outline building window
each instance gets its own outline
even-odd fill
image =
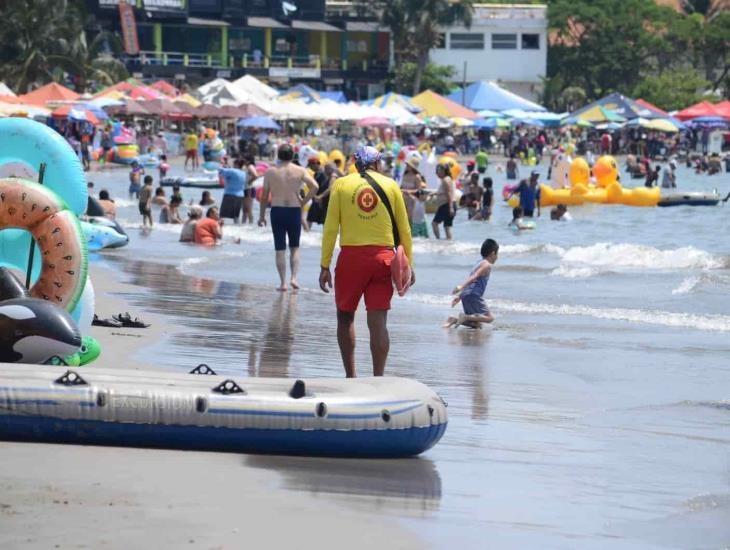
[[[450,38],[450,49],[484,49],[484,34],[468,33],[451,33]]]
[[[492,49],[517,49],[517,34],[492,34]]]
[[[539,34],[522,34],[522,49],[535,50],[540,50],[540,38]]]
[[[435,49],[445,49],[446,47],[446,34],[444,33],[439,33],[438,35],[437,42],[435,46]]]

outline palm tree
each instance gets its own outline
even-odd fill
[[[57,80],[62,76],[58,69],[67,61],[71,43],[80,36],[74,33],[76,24],[74,20],[75,10],[70,7],[68,0],[32,0],[27,2],[4,2],[3,16],[0,20],[0,76],[6,80],[20,93],[26,93],[32,84]]]
[[[84,92],[89,82],[93,80],[105,85],[109,85],[128,77],[125,66],[111,55],[121,50],[118,37],[112,33],[100,32],[88,43],[84,27],[86,16],[77,8],[77,3],[66,0],[30,0],[26,2],[2,2],[8,5],[2,10],[3,16],[0,20],[0,78],[5,79],[18,93],[25,93],[32,85],[61,80],[67,73],[75,77],[77,91]]]

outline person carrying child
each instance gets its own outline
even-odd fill
[[[484,301],[483,296],[487,286],[493,264],[497,261],[499,248],[498,243],[492,239],[486,239],[483,243],[480,250],[481,258],[472,270],[469,276],[461,285],[457,285],[452,292],[455,296],[452,301],[452,308],[461,301],[463,313],[456,317],[449,317],[444,327],[456,327],[463,325],[472,328],[480,328],[482,323],[490,323],[495,320]]]

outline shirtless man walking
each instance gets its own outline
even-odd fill
[[[287,237],[290,250],[291,287],[298,290],[297,276],[299,265],[299,247],[301,231],[301,216],[302,206],[308,202],[318,190],[318,185],[304,168],[292,163],[294,152],[290,145],[284,144],[278,148],[278,166],[271,168],[265,172],[260,212],[258,223],[260,227],[266,225],[266,197],[271,196],[271,225],[276,251],[276,265],[280,280],[280,286],[276,289],[283,292],[287,290],[286,279],[286,251]],[[309,189],[303,198],[299,192],[304,184]]]

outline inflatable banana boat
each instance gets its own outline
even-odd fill
[[[260,453],[333,456],[380,457],[401,457],[419,455],[440,441],[447,425],[446,405],[436,393],[417,381],[399,378],[318,379],[300,380],[253,378],[226,379],[202,364],[187,375],[164,372],[113,369],[63,370],[56,366],[39,366],[0,364],[0,439],[8,440]]]

